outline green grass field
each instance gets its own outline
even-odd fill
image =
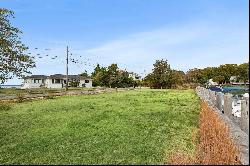
[[[129,91],[123,92],[92,95],[72,96],[14,104],[10,110],[4,110],[0,111],[0,164],[163,164],[167,159],[170,153],[176,151],[181,151],[191,155],[193,154],[195,146],[192,142],[192,131],[198,128],[199,102],[198,98],[193,90],[144,90],[140,91]]]

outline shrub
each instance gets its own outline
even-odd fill
[[[72,87],[78,87],[80,82],[78,81],[71,81],[73,82],[69,82],[69,85]]]

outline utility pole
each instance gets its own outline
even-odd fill
[[[66,92],[68,89],[68,54],[69,50],[68,52],[68,47],[67,45],[66,56]]]

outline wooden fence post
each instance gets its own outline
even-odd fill
[[[241,122],[240,120],[241,125],[242,126],[240,126],[243,131],[247,133],[249,133],[249,97],[244,97],[242,101],[241,99]]]
[[[228,93],[224,95],[224,114],[228,116],[229,117],[233,116],[232,115],[232,94],[231,94]]]
[[[224,97],[222,92],[218,92],[216,95],[216,107],[223,113],[224,113],[223,108],[223,103]]]
[[[215,107],[216,107],[216,92],[214,91],[212,91],[211,95],[212,93],[212,106]]]

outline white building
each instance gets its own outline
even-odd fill
[[[137,73],[131,72],[128,73],[130,78],[133,78],[133,80],[141,80],[141,75],[140,77]]]
[[[237,79],[239,78],[236,76],[231,76],[230,79],[230,83],[233,85],[245,85],[243,84],[249,85],[249,80],[245,83],[242,81]]]
[[[38,88],[42,87],[49,88],[62,88],[66,86],[66,75],[58,74],[53,75],[48,76],[42,75],[35,75],[24,77],[24,81],[21,88],[23,89],[30,88]],[[79,87],[84,87],[91,88],[92,86],[92,79],[90,78],[83,77],[79,75],[68,75],[69,88],[70,86],[70,82],[79,82],[78,88]]]
[[[208,85],[211,86],[217,86],[218,84],[218,83],[213,81],[213,79],[209,79],[208,81]]]

